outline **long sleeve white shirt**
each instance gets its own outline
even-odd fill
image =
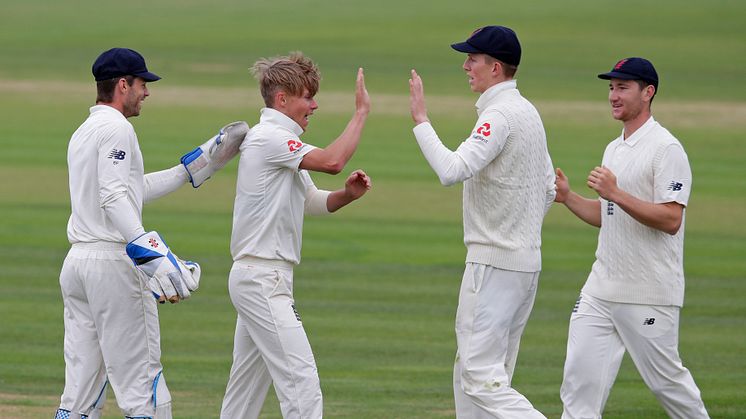
[[[141,219],[142,206],[145,187],[143,161],[137,137],[133,127],[119,111],[107,105],[96,105],[90,108],[90,115],[72,136],[68,146],[68,156],[69,182],[72,212],[68,223],[67,232],[70,243],[103,241],[116,242],[125,242],[144,232]]]

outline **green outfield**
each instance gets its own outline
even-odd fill
[[[259,94],[247,70],[256,59],[299,49],[316,60],[323,74],[318,109],[303,139],[324,147],[342,130],[352,112],[355,69],[363,65],[373,107],[358,151],[344,173],[363,167],[373,179],[374,189],[362,200],[332,216],[306,219],[302,264],[296,269],[295,297],[317,359],[325,400],[326,418],[454,418],[450,373],[455,353],[453,325],[465,251],[462,241],[460,186],[442,188],[413,141],[407,98],[409,69],[414,68],[422,75],[433,125],[448,145],[454,148],[474,125],[474,100],[461,67],[463,56],[448,48],[480,25],[501,24],[515,28],[523,44],[523,58],[518,75],[520,91],[536,104],[544,119],[553,162],[567,173],[574,188],[590,196],[583,179],[622,127],[609,116],[606,83],[594,77],[620,58],[637,55],[651,59],[662,77],[653,111],[656,118],[682,141],[689,155],[695,180],[686,218],[685,259],[687,294],[680,325],[681,357],[692,372],[712,418],[740,418],[746,415],[746,110],[746,3],[734,0],[690,1],[450,1],[236,0],[208,2],[167,0],[122,2],[98,1],[5,0],[0,10],[0,370],[0,417],[50,418],[57,407],[64,380],[62,304],[57,276],[68,246],[65,234],[69,208],[65,154],[69,136],[84,119],[96,95],[89,67],[99,52],[115,46],[135,48],[163,80],[152,84],[141,116],[133,119],[148,171],[164,169],[227,122],[242,119],[255,124],[261,106]],[[160,308],[164,370],[174,399],[174,418],[217,418],[230,366],[235,312],[228,298],[229,244],[236,171],[234,162],[198,190],[187,187],[144,208],[144,228],[159,231],[178,255],[203,264],[202,287],[189,302]],[[550,418],[559,418],[562,409],[559,396],[569,314],[593,260],[597,231],[576,219],[561,206],[551,209],[544,227],[544,265],[534,311],[525,332],[513,385]],[[666,415],[626,357],[605,411],[608,418],[662,418]],[[325,188],[339,188],[343,176],[315,175],[316,183]],[[276,399],[270,394],[262,418],[280,418]],[[110,390],[105,418],[121,418]]]

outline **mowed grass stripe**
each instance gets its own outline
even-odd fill
[[[255,81],[247,76],[247,83],[233,87],[179,86],[169,85],[167,81],[149,84],[151,95],[145,102],[145,106],[164,107],[194,107],[216,109],[244,109],[254,119],[258,115],[255,111],[264,106]],[[711,126],[723,128],[743,129],[746,125],[746,102],[720,101],[671,101],[664,97],[656,99],[653,109],[655,117],[671,126],[690,128]],[[28,101],[40,100],[47,104],[57,102],[92,102],[95,97],[95,85],[91,83],[47,80],[24,80],[0,79],[0,94],[21,95]],[[589,84],[598,82],[599,92],[598,101],[532,99],[544,119],[555,119],[573,123],[586,122],[612,124],[609,108],[605,100],[605,82],[590,79]],[[474,105],[478,95],[465,95],[426,94],[428,111],[435,116],[476,116]],[[409,98],[406,86],[407,74],[402,74],[403,94],[379,93],[369,90],[372,105],[371,116],[409,116]],[[335,114],[351,114],[354,108],[354,84],[350,83],[350,92],[324,90],[323,83],[316,98],[320,107],[317,112]]]

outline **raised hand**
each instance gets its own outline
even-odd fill
[[[418,124],[429,121],[424,97],[424,87],[421,79],[414,69],[411,72],[411,79],[409,79],[410,91],[410,108],[412,117],[415,123]]]
[[[370,98],[365,85],[364,74],[363,68],[359,68],[358,70],[356,82],[356,112],[368,114],[370,110]]]

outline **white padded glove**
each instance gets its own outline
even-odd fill
[[[189,179],[195,189],[217,171],[224,167],[230,160],[238,154],[240,145],[248,132],[249,128],[248,124],[243,121],[237,121],[224,126],[217,135],[209,139],[203,144],[181,157],[180,161],[186,169],[189,175]]]
[[[201,272],[200,266],[196,263],[179,259],[173,254],[157,232],[153,231],[143,234],[126,245],[126,253],[132,260],[136,268],[145,275],[148,286],[156,298],[162,303],[167,300],[172,303],[189,298],[192,291],[198,289]]]

